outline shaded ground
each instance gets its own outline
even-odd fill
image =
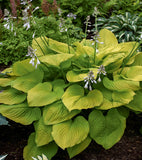
[[[84,151],[72,159],[73,160],[142,160],[142,135],[140,135],[139,130],[142,121],[142,117],[140,116],[134,116],[134,114],[133,114],[128,118],[127,123],[127,128],[124,135],[120,141],[110,149],[108,150],[103,149],[102,147],[94,142],[92,142],[88,148]],[[13,123],[15,122],[10,121],[10,126],[0,126],[0,155],[3,154],[8,154],[7,158],[4,160],[23,160],[22,155],[24,146],[26,145],[29,134],[33,131],[33,127],[31,126],[23,126],[19,124]],[[69,160],[69,158],[66,152],[66,151],[59,150],[57,154],[53,159],[54,160]]]

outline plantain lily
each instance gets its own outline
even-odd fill
[[[142,84],[142,52],[137,52],[138,42],[134,42],[118,43],[116,38],[113,33],[106,29],[102,29],[99,33],[100,38],[99,41],[104,43],[99,43],[96,45],[92,45],[92,42],[88,40],[84,40],[74,43],[73,47],[69,46],[66,44],[44,37],[41,41],[41,38],[37,38],[33,40],[32,51],[35,51],[36,57],[40,62],[36,68],[31,64],[31,60],[29,59],[17,62],[9,69],[2,71],[3,75],[0,79],[0,84],[2,92],[0,92],[0,113],[4,116],[17,122],[26,125],[34,123],[35,132],[30,135],[27,146],[24,149],[23,156],[25,160],[32,160],[32,157],[36,157],[43,154],[48,157],[49,160],[57,153],[58,147],[66,149],[70,157],[71,158],[80,153],[90,144],[91,140],[95,141],[106,149],[110,148],[120,140],[126,128],[126,120],[129,114],[129,110],[142,112]],[[94,62],[94,50],[99,50],[97,51]],[[68,46],[70,49],[70,54],[69,51]]]

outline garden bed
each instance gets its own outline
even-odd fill
[[[103,149],[102,147],[94,142],[91,143],[87,149],[72,159],[73,160],[142,160],[142,137],[139,132],[139,129],[141,125],[142,119],[141,115],[137,116],[133,114],[131,114],[129,118],[127,120],[127,128],[125,131],[125,133],[120,141],[110,149],[108,150]],[[1,129],[0,136],[0,155],[3,154],[8,154],[8,155],[5,160],[23,160],[22,156],[24,147],[27,143],[28,137],[33,130],[34,130],[32,125],[28,126],[24,126],[11,121],[9,122],[10,126],[0,126],[0,131]],[[57,155],[52,159],[55,160],[69,160],[69,158],[66,152],[62,150],[59,149]]]

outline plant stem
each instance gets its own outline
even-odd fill
[[[68,49],[69,55],[70,53],[70,43],[68,29],[67,32],[67,39]]]

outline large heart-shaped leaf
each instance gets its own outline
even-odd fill
[[[48,38],[44,36],[40,37],[33,39],[32,43],[32,47],[35,51],[35,54],[38,56],[42,56],[48,54],[50,51],[48,47],[49,45],[49,38]]]
[[[126,78],[127,76],[129,80],[138,81],[142,81],[142,66],[134,66],[130,67],[130,68],[126,74]]]
[[[15,80],[12,82],[12,87],[24,92],[26,92],[32,88],[39,83],[42,82],[43,78],[43,71],[37,69],[35,70],[34,71],[27,74],[23,76],[19,77]]]
[[[103,83],[106,88],[110,90],[120,91],[124,91],[129,89],[134,90],[139,90],[140,89],[139,82],[135,82],[127,80],[121,79],[123,80],[116,80],[114,81],[110,80],[106,77],[103,78]]]
[[[51,135],[52,127],[51,125],[45,125],[43,121],[43,118],[40,118],[40,120],[34,123],[35,131],[36,131],[35,134],[35,141],[38,147],[41,146],[45,145],[52,141],[53,139]]]
[[[109,149],[110,148],[116,143],[119,141],[123,134],[126,126],[126,118],[121,115],[117,110],[118,109],[110,109],[105,117],[102,112],[98,110],[95,110],[91,112],[89,116],[90,134],[91,138],[93,138],[98,144],[102,145],[105,149]]]
[[[103,42],[103,44],[100,44],[99,42],[98,47],[100,48],[103,48],[107,46],[107,47],[112,46],[117,46],[118,44],[118,42],[114,34],[110,31],[106,29],[102,29],[99,33],[99,38],[100,36],[99,41],[100,42]]]
[[[5,87],[12,85],[11,84],[11,82],[16,78],[0,78],[0,86]]]
[[[28,95],[27,97],[29,106],[42,106],[50,104],[60,99],[64,92],[63,87],[62,89],[62,85],[61,87],[54,86],[53,92],[52,89],[52,84],[48,82],[43,82],[45,83],[40,83],[30,90],[28,91]]]
[[[68,148],[67,149],[70,159],[80,153],[88,147],[91,141],[91,138],[88,136],[85,140],[78,144],[72,147]]]
[[[24,125],[28,125],[32,123],[32,122],[40,119],[41,113],[40,109],[38,108],[29,108],[27,103],[21,103],[23,104],[11,105],[0,105],[0,113],[4,116],[18,123],[20,123]]]
[[[86,95],[84,95],[84,90],[81,86],[77,85],[73,85],[71,86],[67,89],[62,97],[62,100],[64,104],[68,109],[70,111],[76,109],[80,110],[83,109],[94,108],[92,107],[99,106],[103,101],[103,97],[102,93],[98,90],[96,89],[91,91]]]
[[[39,58],[40,61],[44,63],[48,66],[51,66],[49,65],[59,67],[61,66],[63,62],[67,61],[73,57],[75,55],[71,54],[56,54],[54,55],[47,55],[40,57]]]
[[[142,52],[141,52],[135,56],[135,60],[133,64],[131,65],[136,66],[142,66]]]
[[[53,129],[52,134],[53,138],[58,145],[59,146],[63,149],[70,147],[71,147],[82,142],[87,136],[89,132],[89,126],[88,122],[84,117],[80,116],[76,117],[73,121],[71,120],[70,120],[57,124],[53,125]]]
[[[139,111],[142,112],[142,90],[138,90],[140,91],[136,91],[136,95],[135,95],[133,100],[128,104],[126,106],[131,109],[135,111]]]
[[[22,76],[27,74],[35,70],[35,67],[33,66],[29,63],[30,61],[30,59],[26,59],[26,60],[15,62],[17,63],[14,63],[12,70],[13,70],[13,74],[17,76]]]
[[[75,82],[84,81],[84,78],[88,76],[89,71],[93,71],[94,77],[98,77],[97,76],[98,69],[96,68],[89,68],[85,70],[86,73],[83,72],[83,70],[80,69],[76,70],[78,69],[74,70],[68,71],[66,75],[68,81],[71,82]]]
[[[43,111],[43,115],[44,123],[48,125],[56,124],[70,119],[79,113],[81,112],[78,110],[74,110],[70,112],[68,110],[64,105],[62,102],[63,101],[58,101],[56,102],[51,104],[45,107],[44,107]]]
[[[75,51],[74,50],[71,46],[68,46],[68,44],[60,42],[57,41],[49,38],[49,48],[54,51],[61,54],[64,53],[69,53],[70,51],[70,54],[74,54]]]
[[[12,105],[13,104],[18,104],[23,102],[26,98],[26,94],[15,89],[11,88],[6,90],[5,90],[1,92],[0,93],[0,103],[8,104]]]
[[[103,103],[98,107],[97,108],[99,109],[106,110],[117,107],[127,104],[131,101],[132,101],[135,94],[132,90],[113,91],[109,90],[108,89],[103,87],[102,85],[101,87],[99,87],[100,90],[103,95],[104,99],[103,97]]]
[[[24,160],[33,160],[32,156],[33,157],[41,156],[43,154],[47,156],[48,160],[52,160],[50,159],[57,153],[58,147],[54,142],[52,142],[47,145],[41,146],[42,147],[37,147],[35,141],[35,133],[32,133],[29,137],[28,141],[28,145],[24,148],[23,155]]]

